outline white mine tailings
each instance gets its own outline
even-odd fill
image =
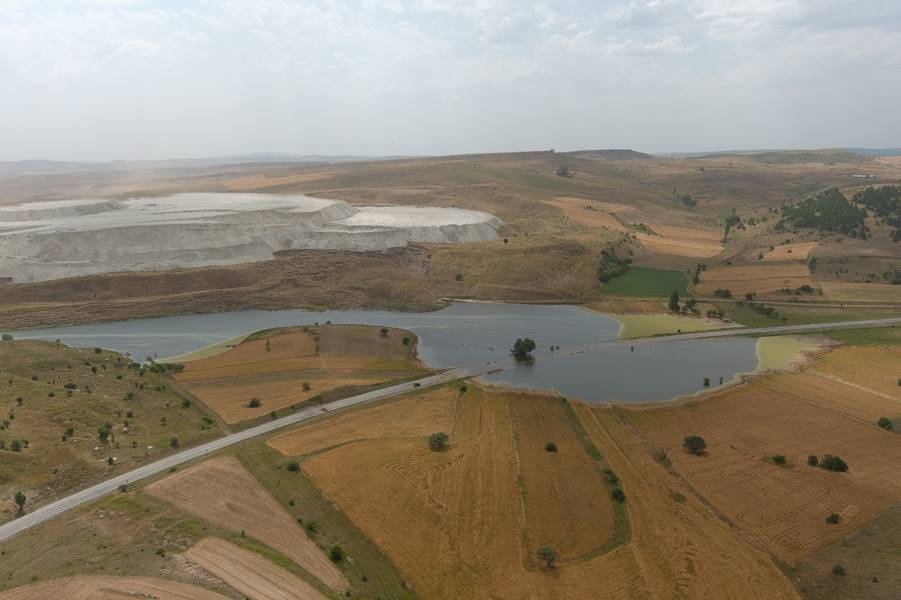
[[[100,273],[233,264],[271,259],[276,251],[298,249],[369,251],[401,247],[410,242],[455,243],[496,239],[501,220],[485,212],[448,208],[381,206],[369,207],[300,195],[286,196],[251,194],[193,193],[154,198],[147,197],[124,200],[83,200],[40,202],[0,207],[0,278],[11,278],[13,282],[33,282]]]

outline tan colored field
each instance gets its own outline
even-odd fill
[[[643,245],[652,253],[695,258],[705,258],[717,255],[723,250],[720,240],[720,234],[717,230],[709,229],[679,227],[654,223],[648,224],[657,235],[638,233],[636,235]]]
[[[878,395],[886,395],[894,399],[899,404],[895,410],[901,415],[901,386],[897,385],[901,377],[901,346],[847,347],[838,348],[824,355],[817,362],[814,368],[817,373],[837,377],[847,384],[871,390]],[[891,410],[892,404],[887,404],[883,410]]]
[[[585,305],[585,308],[599,312],[605,313],[624,314],[643,314],[647,315],[660,314],[666,307],[664,302],[660,300],[646,299],[627,297],[606,297],[602,299]]]
[[[424,395],[418,394],[375,406],[364,411],[353,411],[337,419],[322,420],[295,430],[273,436],[267,440],[267,444],[286,456],[303,456],[319,450],[360,440],[380,438],[393,438],[426,436],[435,431],[448,431],[452,429],[457,409],[459,393],[455,388],[447,387]]]
[[[818,246],[818,242],[801,242],[791,244],[781,245],[770,251],[765,254],[763,260],[770,262],[777,262],[798,260],[799,261],[806,261],[813,250]]]
[[[221,183],[231,191],[249,191],[260,190],[294,184],[325,180],[333,177],[341,171],[336,172],[318,172],[293,175],[270,177],[264,174],[259,174],[227,180]]]
[[[217,526],[232,531],[245,533],[282,553],[330,588],[337,591],[345,590],[348,584],[342,573],[328,559],[289,514],[262,488],[254,477],[246,471],[238,460],[230,456],[219,456],[153,483],[146,488],[147,493],[166,501]]]
[[[616,231],[627,231],[626,227],[614,216],[613,211],[633,208],[622,205],[610,205],[606,203],[584,200],[579,198],[563,197],[557,197],[550,200],[544,200],[546,204],[561,209],[566,217],[577,223],[590,227],[604,227]]]
[[[619,477],[627,495],[633,539],[624,549],[632,555],[631,567],[643,580],[643,591],[648,597],[693,599],[798,598],[796,590],[765,553],[756,549],[713,513],[684,482],[655,461],[649,449],[630,427],[605,408],[576,404],[576,411],[591,439]],[[642,597],[637,592],[620,597]]]
[[[144,577],[85,576],[59,579],[24,586],[0,593],[0,600],[121,600],[125,598],[142,598],[158,600],[226,600],[225,596],[199,587],[160,579]]]
[[[199,565],[247,597],[256,600],[325,600],[326,597],[309,584],[287,571],[277,566],[259,554],[243,549],[227,541],[215,538],[204,538],[186,552],[185,556]]]
[[[684,505],[673,500],[676,489],[691,495],[650,458],[631,435],[619,430],[632,443],[628,459],[613,456],[612,441],[600,450],[620,477],[628,498],[628,512],[633,523],[633,540],[626,535],[617,545],[600,548],[609,537],[594,519],[610,514],[608,492],[592,483],[599,474],[572,430],[573,417],[560,399],[470,387],[460,400],[448,451],[427,451],[424,437],[372,439],[348,444],[311,456],[302,464],[320,488],[341,507],[352,520],[389,555],[422,598],[529,598],[604,599],[672,597],[699,598],[797,598],[793,588],[765,556],[749,547],[695,499]],[[540,538],[557,545],[562,560],[552,571],[539,567],[534,547]],[[542,446],[553,437],[559,453],[546,453]],[[334,434],[340,438],[343,418],[335,419]],[[425,399],[445,391],[427,391]],[[361,409],[363,415],[381,407]],[[634,522],[640,514],[646,523]],[[530,524],[533,517],[545,523]]]
[[[698,294],[711,295],[715,289],[721,288],[730,289],[734,297],[739,297],[748,292],[764,295],[771,294],[785,288],[793,289],[805,285],[817,285],[810,275],[807,265],[799,263],[789,264],[765,264],[757,265],[713,267],[701,274],[701,281],[693,287]]]
[[[226,352],[188,362],[176,379],[227,422],[235,423],[303,402],[329,391],[344,387],[380,384],[426,372],[415,358],[415,336],[402,330],[390,329],[385,337],[378,326],[328,326],[282,329],[250,337]],[[260,399],[260,406],[254,408],[247,405],[252,398]],[[404,337],[409,338],[410,344],[401,343]]]
[[[558,549],[559,559],[565,562],[585,557],[602,548],[611,540],[615,525],[614,508],[605,485],[598,475],[597,465],[585,451],[574,431],[569,418],[569,409],[564,401],[540,396],[522,395],[509,403],[516,436],[516,447],[526,519],[525,539],[527,548],[537,548],[546,543]],[[547,452],[544,448],[548,442],[554,442],[558,448],[558,453]]]
[[[876,302],[890,302],[897,303],[901,302],[901,285],[897,285],[874,283],[861,283],[831,280],[825,278],[818,280],[825,295],[829,300],[855,302],[869,301]]]
[[[901,436],[879,429],[874,421],[887,410],[901,408],[901,398],[871,393],[860,387],[840,384],[809,371],[799,374],[776,373],[681,406],[628,412],[628,416],[653,445],[667,450],[675,469],[735,525],[759,544],[783,560],[794,563],[864,525],[888,505],[901,498],[901,482],[893,475],[901,458]],[[851,466],[848,473],[834,473],[806,465],[807,455],[839,454]],[[691,456],[681,450],[681,439],[690,433],[705,437],[710,453],[704,457]],[[856,380],[868,380],[878,375],[882,365],[866,365],[861,356]],[[787,456],[787,466],[778,466],[764,459],[779,454]],[[842,516],[839,525],[828,525],[824,518],[834,512]]]

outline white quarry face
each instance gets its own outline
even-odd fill
[[[410,242],[457,243],[496,239],[501,221],[489,213],[451,208],[375,206],[356,206],[343,202],[300,195],[286,196],[255,194],[193,193],[154,198],[146,197],[121,200],[96,199],[40,202],[0,207],[0,277],[17,282],[31,282],[107,272],[140,271],[243,263],[270,259],[278,250],[303,249],[374,251],[403,246]]]

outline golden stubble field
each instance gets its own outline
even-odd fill
[[[889,505],[901,499],[901,483],[895,475],[901,456],[901,436],[881,429],[875,424],[880,416],[896,417],[901,411],[901,397],[897,385],[897,365],[901,363],[899,347],[839,348],[800,373],[772,373],[683,405],[623,412],[650,445],[666,451],[676,472],[730,522],[762,548],[791,565],[864,526]],[[807,456],[839,455],[851,466],[847,473],[838,473],[807,465]],[[684,435],[697,434],[707,439],[708,455],[699,458],[680,450]],[[769,457],[784,454],[787,465],[775,465]],[[838,524],[828,524],[825,519],[833,512],[841,516]]]
[[[763,553],[748,545],[651,457],[638,438],[606,410],[568,404],[560,398],[469,385],[464,393],[451,387],[420,393],[403,408],[391,403],[360,409],[358,419],[330,418],[307,428],[278,436],[270,442],[277,449],[302,459],[302,467],[316,483],[393,561],[422,598],[641,598],[664,597],[717,598],[796,598],[795,590]],[[628,500],[617,508],[604,481],[603,468],[613,469]],[[445,429],[450,435],[450,448],[441,452],[428,451],[425,432]],[[553,544],[558,550],[558,564],[552,569],[544,568],[535,555],[538,545]],[[548,440],[558,444],[556,454],[543,449]],[[438,403],[434,413],[415,406]],[[422,420],[425,414],[436,415],[426,426]],[[376,426],[366,428],[370,415]]]
[[[415,358],[415,335],[392,327],[383,335],[379,327],[347,325],[323,325],[318,327],[283,329],[254,335],[224,353],[187,362],[184,369],[176,377],[180,383],[228,423],[234,423],[258,417],[291,406],[299,405],[315,397],[344,388],[375,385],[426,374],[426,370]],[[259,401],[259,406],[249,406],[254,397]]]
[[[226,596],[192,585],[147,577],[80,576],[59,579],[28,585],[4,592],[0,592],[0,600],[116,600],[128,598],[135,598],[159,600],[227,600]]]

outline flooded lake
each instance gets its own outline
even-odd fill
[[[483,380],[528,388],[551,389],[570,397],[593,401],[647,402],[664,400],[701,389],[704,376],[714,384],[732,379],[736,373],[751,372],[757,367],[756,340],[743,338],[688,341],[658,341],[636,344],[614,343],[620,326],[618,320],[576,306],[558,306],[457,302],[439,311],[422,313],[352,310],[315,312],[302,310],[250,311],[181,316],[29,330],[14,332],[17,339],[57,339],[71,346],[98,346],[129,354],[137,360],[175,356],[250,332],[273,327],[321,323],[381,325],[408,329],[420,337],[419,355],[431,368],[511,366],[509,350],[517,337],[529,337],[536,341],[535,361],[484,376]]]

